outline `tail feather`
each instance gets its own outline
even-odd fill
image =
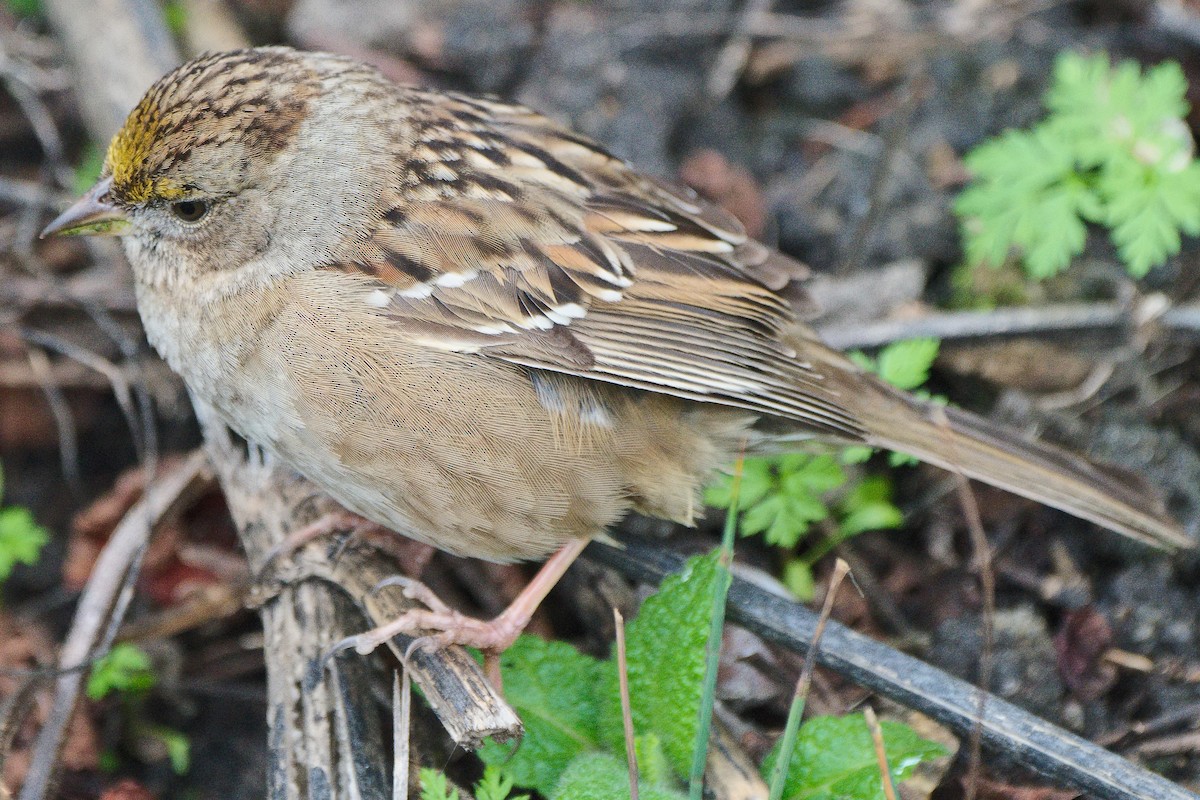
[[[1158,548],[1192,547],[1196,544],[1168,514],[1156,491],[1138,476],[1117,468],[1101,465],[1048,444],[1020,440],[1010,431],[966,411],[921,403],[897,392],[888,394],[886,402],[870,402],[862,404],[876,413],[864,415],[867,429],[873,432],[870,444],[908,453],[922,460],[1073,514]]]

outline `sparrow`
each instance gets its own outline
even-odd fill
[[[1192,544],[1147,485],[1130,474],[1019,436],[968,412],[927,402],[890,387],[823,343],[803,321],[805,269],[798,262],[748,237],[733,216],[691,193],[642,174],[592,140],[525,107],[490,98],[397,85],[358,61],[330,54],[264,47],[202,55],[151,86],[111,142],[99,182],[42,234],[120,235],[134,274],[138,306],[148,339],[200,401],[231,428],[303,474],[354,514],[451,553],[502,562],[554,556],[524,594],[494,622],[470,621],[444,606],[406,616],[388,630],[439,628],[443,640],[500,649],[514,638],[534,608],[586,543],[631,511],[692,525],[702,509],[700,489],[740,455],[779,453],[823,443],[888,448],[1058,508],[1151,545],[1178,548]]]

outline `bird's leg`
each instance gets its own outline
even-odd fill
[[[387,584],[402,585],[406,596],[421,601],[430,608],[410,610],[386,624],[344,640],[337,645],[338,649],[354,647],[362,655],[370,652],[397,634],[417,635],[431,640],[440,646],[459,645],[478,648],[493,657],[510,646],[529,623],[532,614],[587,545],[588,539],[576,539],[567,543],[546,562],[531,581],[502,613],[488,621],[476,619],[449,608],[426,587],[418,582],[405,579],[390,579]]]

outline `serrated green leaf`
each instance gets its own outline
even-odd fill
[[[742,513],[739,520],[739,530],[744,537],[765,531],[773,525],[779,514],[784,513],[785,500],[782,495],[776,493],[766,498]]]
[[[1200,226],[1200,170],[1194,162],[1182,171],[1164,173],[1149,171],[1129,159],[1111,168],[1101,179],[1100,188],[1108,198],[1107,222],[1111,228],[1111,237],[1132,275],[1139,277],[1178,252],[1182,244],[1180,231],[1196,232]]]
[[[921,338],[895,342],[883,348],[879,356],[877,373],[882,379],[899,388],[906,390],[916,389],[928,381],[930,370],[937,356],[940,344],[939,340],[932,338]]]
[[[1200,233],[1200,191],[1194,174],[1173,178],[1193,170],[1194,141],[1183,117],[1188,111],[1186,79],[1179,65],[1168,61],[1144,71],[1131,60],[1110,67],[1108,57],[1064,53],[1056,61],[1053,84],[1045,100],[1051,116],[1027,132],[1009,132],[977,148],[964,159],[976,178],[955,204],[969,264],[1001,264],[1015,249],[1032,278],[1049,277],[1062,269],[1084,248],[1088,222],[1109,226],[1113,242],[1132,275],[1140,276],[1180,250],[1180,232]]]
[[[186,775],[190,768],[191,750],[189,737],[182,732],[165,726],[155,726],[151,732],[165,747],[173,772],[178,775]]]
[[[828,513],[824,505],[818,500],[812,497],[798,498],[783,497],[777,514],[763,533],[765,539],[769,544],[786,549],[793,547],[808,530],[811,522],[826,517]]]
[[[474,787],[475,800],[529,800],[529,795],[525,794],[510,797],[514,784],[513,780],[507,776],[498,768],[493,765],[485,766],[484,774]]]
[[[977,179],[955,201],[955,210],[961,219],[967,258],[970,263],[996,266],[1005,262],[1013,249],[1017,249],[1033,271],[1040,275],[1051,275],[1065,267],[1073,256],[1081,252],[1086,239],[1086,229],[1080,217],[1084,213],[1096,211],[1096,199],[1077,171],[1075,157],[1062,138],[1042,126],[1027,132],[1009,131],[993,142],[984,144],[967,156],[966,163]]]
[[[0,509],[0,582],[7,578],[16,564],[32,565],[38,561],[42,548],[49,542],[49,534],[37,524],[29,510],[22,507],[10,507]]]
[[[744,508],[757,502],[777,487],[772,460],[765,458],[748,458],[743,460],[743,469],[741,481],[739,485],[739,505]],[[727,509],[732,504],[733,475],[723,474],[705,490],[705,503],[713,507]]]
[[[568,766],[554,792],[549,795],[552,800],[627,800],[630,796],[629,777],[626,765],[612,755],[595,753],[580,755]],[[639,797],[643,800],[686,800],[684,795],[671,789],[639,783]]]
[[[803,559],[793,559],[788,561],[783,570],[782,581],[785,587],[801,602],[809,602],[815,597],[815,582],[811,565]]]
[[[847,478],[836,459],[831,455],[807,456],[800,454],[793,468],[786,470],[789,474],[784,476],[785,489],[794,490],[799,493],[800,486],[813,493],[828,491],[842,485]]]
[[[688,560],[681,571],[664,580],[658,592],[644,602],[636,618],[627,625],[627,656],[631,711],[636,735],[654,734],[659,737],[668,760],[680,776],[688,774],[698,727],[712,599],[719,585],[717,552]],[[600,716],[600,739],[613,751],[623,751],[624,734],[617,685],[615,659],[606,665],[600,693],[604,700]]]
[[[114,692],[124,692],[134,694],[143,694],[155,685],[157,678],[153,672],[150,657],[139,647],[130,643],[118,643],[102,658],[93,665],[87,682],[86,693],[92,700],[98,700]]]
[[[602,667],[601,663],[563,642],[548,642],[536,636],[524,635],[501,655],[501,670],[506,698],[518,713],[525,727],[525,735],[519,746],[502,745],[490,740],[477,752],[485,764],[499,766],[517,785],[548,793],[556,784],[563,770],[580,753],[598,747],[599,700],[596,690]]]
[[[419,771],[419,777],[421,789],[420,800],[458,800],[459,795],[457,790],[450,787],[447,777],[439,771],[422,767]]]
[[[856,715],[843,717],[814,717],[801,727],[796,748],[788,768],[783,797],[787,800],[875,800],[882,797],[882,784],[872,739],[863,719]],[[908,777],[918,764],[944,754],[944,747],[919,737],[909,726],[885,720],[881,726],[890,769],[894,781],[898,782]],[[763,775],[769,775],[779,754],[774,749],[763,764]]]

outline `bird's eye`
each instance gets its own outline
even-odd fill
[[[210,208],[210,204],[206,201],[193,199],[176,202],[170,206],[172,212],[179,220],[189,223],[195,223],[202,219],[208,212]]]

